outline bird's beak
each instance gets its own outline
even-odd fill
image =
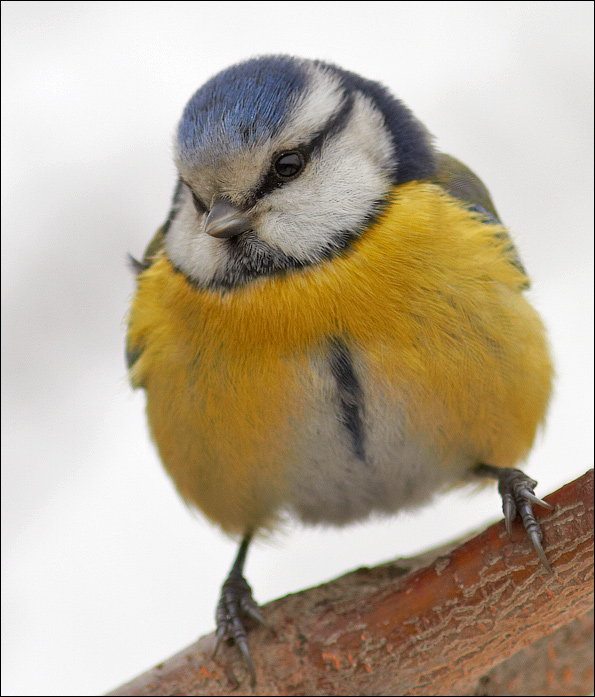
[[[215,203],[213,204],[204,224],[204,231],[213,237],[218,238],[227,238],[234,237],[251,229],[252,227],[252,219],[241,210],[226,199],[216,199]]]

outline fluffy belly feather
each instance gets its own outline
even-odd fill
[[[133,356],[132,383],[145,388],[151,429],[165,466],[183,497],[230,533],[273,526],[280,511],[287,508],[305,521],[342,524],[376,511],[389,512],[421,503],[442,486],[465,480],[469,467],[481,462],[503,467],[515,466],[528,452],[545,413],[551,389],[552,367],[541,321],[520,290],[526,278],[506,256],[506,244],[492,228],[456,206],[431,186],[403,186],[381,224],[368,231],[350,253],[308,270],[257,281],[226,294],[193,286],[163,256],[141,275],[130,318],[129,347]],[[419,217],[420,206],[426,206],[428,215]]]

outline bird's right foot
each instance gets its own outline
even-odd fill
[[[256,682],[256,676],[254,664],[250,653],[246,630],[244,624],[245,618],[251,618],[264,625],[264,620],[252,595],[252,590],[241,573],[232,570],[222,587],[221,595],[216,610],[216,644],[213,654],[215,656],[220,645],[224,639],[232,639],[239,651],[250,675],[250,681],[253,687]]]

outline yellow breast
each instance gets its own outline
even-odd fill
[[[385,394],[407,408],[397,427],[409,437],[423,441],[434,456],[433,466],[453,469],[453,479],[462,477],[465,463],[482,461],[509,467],[526,455],[545,412],[550,392],[552,371],[541,320],[519,291],[527,279],[509,259],[498,226],[485,224],[435,185],[414,182],[398,187],[385,214],[345,254],[312,267],[251,282],[245,286],[226,292],[199,289],[174,270],[164,255],[141,275],[130,315],[129,344],[142,354],[131,370],[132,382],[146,389],[149,423],[164,464],[183,497],[228,531],[239,532],[273,523],[278,509],[291,500],[291,481],[286,468],[300,468],[301,424],[310,423],[317,408],[332,401],[328,386],[312,367],[324,357],[329,341],[339,337],[353,350],[364,389],[372,398]],[[381,445],[372,457],[398,461],[399,453]],[[366,427],[384,430],[368,421]]]

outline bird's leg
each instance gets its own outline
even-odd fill
[[[532,504],[536,504],[549,509],[553,509],[551,505],[535,496],[534,491],[537,482],[518,469],[510,468],[502,468],[484,464],[475,466],[474,473],[483,477],[488,477],[498,480],[498,490],[502,498],[505,523],[507,532],[510,537],[512,522],[519,513],[527,533],[542,563],[549,572],[553,573],[542,546],[542,533],[532,511]]]
[[[221,595],[216,610],[216,645],[213,653],[214,657],[222,641],[227,637],[232,638],[241,654],[250,674],[252,686],[256,683],[255,669],[251,656],[247,639],[247,633],[242,620],[247,616],[264,624],[264,620],[253,597],[251,588],[243,576],[243,570],[249,545],[252,537],[252,533],[247,533],[242,540],[238,553],[230,572],[222,587]]]

